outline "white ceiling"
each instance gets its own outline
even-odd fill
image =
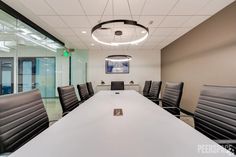
[[[231,3],[236,0],[129,0],[131,12],[133,19],[150,28],[150,34],[147,40],[138,45],[113,47],[101,45],[92,40],[90,32],[92,27],[97,24],[100,19],[103,21],[114,19],[132,19],[130,13],[127,0],[113,0],[114,11],[112,11],[112,0],[109,1],[104,12],[104,9],[108,0],[13,0],[2,0],[6,3],[54,35],[66,43],[67,46],[82,49],[100,49],[105,50],[118,49],[127,50],[149,49],[147,50],[156,49],[161,49],[178,38],[204,21]],[[86,31],[87,33],[83,35],[82,31]],[[153,25],[148,23],[153,20]],[[103,10],[105,15],[102,17]]]

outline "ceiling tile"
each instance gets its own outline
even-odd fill
[[[102,15],[104,9],[106,5],[107,0],[99,0],[93,1],[95,0],[80,0],[85,11],[87,15]]]
[[[52,27],[55,28],[65,28],[68,26],[57,16],[39,16],[42,20]]]
[[[228,5],[235,1],[236,0],[210,0],[210,2],[204,7],[195,14],[200,15],[212,15],[216,13]]]
[[[194,27],[198,25],[210,17],[211,16],[192,16],[187,22],[182,25],[182,27]]]
[[[92,46],[90,45],[88,49],[91,50],[101,50],[102,49],[101,46],[96,45]]]
[[[164,16],[140,16],[139,20],[138,21],[139,23],[147,27],[158,27],[162,20],[163,20]],[[154,21],[153,22],[150,26],[150,23],[149,25],[150,21]]]
[[[179,37],[190,31],[192,28],[188,27],[190,28],[178,28],[173,32],[168,36],[174,36]]]
[[[80,41],[80,39],[75,35],[67,35],[69,36],[64,36],[65,39],[68,40]]]
[[[101,22],[108,21],[108,20],[112,20],[113,19],[112,16],[106,16],[100,17],[102,16],[88,16],[89,21],[93,27],[94,26],[97,25],[101,19]]]
[[[149,37],[155,32],[157,28],[150,27],[148,28],[149,30]]]
[[[79,27],[77,28],[86,27],[90,27],[89,21],[88,20],[86,16],[61,16],[64,22],[70,27]]]
[[[90,37],[91,35],[91,29],[89,28],[73,28],[73,30],[78,36],[85,37]],[[84,31],[87,33],[82,33]]]
[[[154,31],[152,35],[155,36],[167,36],[172,33],[172,32],[176,30],[176,28],[157,28],[155,31],[155,33]]]
[[[189,16],[167,16],[164,20],[160,25],[160,27],[181,27],[181,25],[182,25],[191,17]]]
[[[74,35],[74,33],[71,29],[67,28],[58,28],[54,30],[58,31],[57,32],[64,36],[69,36]]]
[[[146,0],[129,0],[130,5],[132,14],[135,15],[140,15],[143,7],[145,3]]]
[[[138,45],[114,47],[104,46],[105,49],[114,50],[125,49],[134,49],[132,50],[157,48],[165,46],[183,35],[208,18],[234,1],[235,0],[129,0],[132,14],[134,20],[138,20],[139,23],[149,28],[149,37],[143,42]],[[35,1],[31,0],[18,0],[14,1],[6,0],[2,0],[6,3],[25,14],[28,18],[32,18],[29,15],[35,16],[31,19],[40,19],[36,22],[42,22],[46,30],[55,30],[54,34],[59,37],[63,36],[62,40],[73,45],[77,48],[81,48],[98,49],[104,47],[102,45],[93,41],[90,32],[91,28],[97,24],[105,7],[107,0],[39,0]],[[114,18],[112,15],[112,0],[110,0],[105,11],[101,21],[105,21],[114,19],[131,19],[130,13],[127,0],[113,0],[114,4]],[[110,36],[103,35],[101,38],[109,38]],[[86,34],[81,33],[82,30],[87,30]],[[151,20],[153,21],[153,25],[148,25]],[[127,38],[129,38],[131,34],[127,33]],[[92,41],[96,46],[91,46]],[[89,16],[84,15],[86,12]],[[42,21],[46,23],[45,25]]]
[[[78,0],[46,0],[46,1],[51,7],[52,8],[55,10],[58,15],[84,15],[83,9],[82,8]]]
[[[114,3],[114,15],[130,15],[130,13],[128,5],[127,0],[117,0],[113,1]]]
[[[31,10],[34,14],[39,15],[55,15],[55,13],[47,4],[44,0],[37,0],[32,3],[32,0],[19,0],[27,9]]]
[[[170,13],[170,15],[193,15],[203,7],[207,4],[208,0],[180,0]]]
[[[85,44],[76,42],[72,44],[77,45],[75,46],[79,49],[88,49],[88,48]]]
[[[165,36],[152,36],[148,38],[147,41],[143,41],[146,42],[154,44],[155,43],[156,44],[162,41],[167,37]]]
[[[146,4],[145,5],[143,10],[142,15],[167,15],[168,13],[175,4],[178,1],[176,0],[147,0]]]

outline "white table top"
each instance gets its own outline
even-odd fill
[[[9,156],[12,157],[200,157],[198,156],[221,157],[228,156],[230,154],[218,152],[220,153],[209,152],[205,150],[212,146],[219,146],[219,150],[225,150],[214,142],[197,131],[138,93],[134,91],[119,91],[121,94],[115,94],[115,91],[101,91],[85,102],[39,135]],[[120,117],[113,117],[113,108],[122,108],[124,115]]]

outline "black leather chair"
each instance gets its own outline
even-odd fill
[[[162,104],[162,107],[174,115],[180,115],[180,107],[179,109],[181,99],[182,97],[184,83],[183,82],[177,83],[173,83],[167,82],[165,86],[165,89],[163,93],[162,99],[160,99]]]
[[[149,91],[152,83],[152,81],[145,81],[145,84],[143,90],[143,94],[144,96],[148,96]]]
[[[201,90],[199,99],[197,107],[193,115],[192,115],[194,119],[195,129],[202,133],[211,139],[214,140],[221,145],[226,145],[232,152],[236,153],[236,87],[220,86],[204,85],[203,89]],[[186,116],[182,115],[180,116]]]
[[[161,88],[162,82],[163,81],[153,81],[150,88],[148,95],[146,97],[155,102],[158,101],[159,101],[159,96]]]
[[[80,96],[81,101],[85,101],[90,98],[89,92],[86,84],[80,84],[78,85],[77,86],[78,92]]]
[[[87,82],[86,85],[87,83],[87,87],[89,94],[90,97],[94,95],[94,92],[93,87],[91,82]]]
[[[111,90],[124,90],[124,81],[112,81],[111,84]]]
[[[62,86],[64,87],[59,87],[57,88],[59,96],[59,99],[62,107],[63,115],[63,116],[67,114],[75,108],[79,106],[80,102],[79,102],[75,92],[74,86]]]
[[[48,118],[39,90],[31,90],[33,91],[24,92],[17,94],[13,94],[0,97],[0,154],[3,154],[7,152],[13,152],[19,148],[33,138],[49,127],[49,122]]]

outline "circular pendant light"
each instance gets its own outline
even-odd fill
[[[121,20],[113,20],[107,21],[100,23],[93,27],[91,31],[92,37],[95,41],[104,45],[114,46],[125,45],[134,45],[139,43],[143,41],[148,37],[149,33],[149,29],[146,27],[142,25],[137,23],[137,21],[120,19]]]
[[[110,55],[106,57],[105,60],[108,61],[119,62],[128,61],[132,59],[132,57],[128,55]]]

